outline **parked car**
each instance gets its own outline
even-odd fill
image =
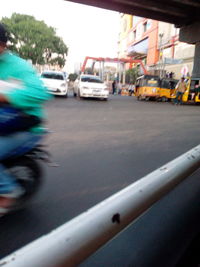
[[[43,71],[41,74],[41,78],[45,86],[48,88],[49,92],[55,95],[58,95],[66,97],[68,96],[68,85],[67,81],[63,72],[55,71]]]
[[[74,96],[77,96],[81,98],[83,97],[90,98],[100,98],[106,100],[107,100],[109,95],[109,91],[107,87],[104,82],[100,79],[100,77],[93,75],[82,74],[82,75],[75,80],[74,85]]]

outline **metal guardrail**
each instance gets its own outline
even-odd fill
[[[0,261],[0,266],[7,267],[67,267],[76,266],[82,262],[123,229],[131,223],[178,184],[200,167],[200,145],[177,158],[151,173],[117,193],[80,215],[55,230],[47,235],[42,237]]]

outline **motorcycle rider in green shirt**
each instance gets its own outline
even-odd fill
[[[0,161],[5,158],[7,154],[17,149],[28,142],[30,144],[34,147],[40,140],[44,134],[43,122],[45,117],[43,109],[44,103],[51,98],[46,88],[33,68],[29,63],[11,52],[7,49],[8,33],[4,25],[0,24],[0,88],[3,87],[0,91],[0,104],[9,104],[14,107],[18,108],[28,115],[32,116],[39,119],[41,123],[25,131],[20,131],[12,133],[8,135],[0,135]],[[14,205],[16,199],[23,193],[20,187],[13,178],[6,171],[4,166],[0,163],[0,215],[6,213],[6,211],[10,206]],[[15,85],[10,90],[8,89],[3,90],[4,83],[10,83]]]

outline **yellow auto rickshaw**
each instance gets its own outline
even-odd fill
[[[185,92],[182,97],[182,102],[185,103],[196,103],[196,104],[200,103],[200,78],[196,78],[186,77],[185,80],[186,86],[187,88]],[[176,90],[175,89],[173,96],[172,94],[172,99],[173,101],[176,97]]]
[[[159,97],[160,91],[160,81],[159,76],[153,75],[143,75],[139,77],[138,77],[136,81],[135,91],[134,94],[137,98],[139,100],[145,99],[146,100],[156,99]]]
[[[183,95],[182,100],[183,102],[194,103],[200,103],[200,78],[188,78],[187,80],[186,78],[187,88],[185,92]]]
[[[178,80],[170,78],[163,78],[160,80],[160,84],[159,99],[160,101],[165,102],[170,100],[174,97],[175,93],[175,88],[178,82]]]

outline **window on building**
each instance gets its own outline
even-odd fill
[[[138,40],[142,38],[143,30],[143,24],[141,23],[139,23],[137,27],[136,35],[136,39]]]
[[[128,43],[129,41],[129,43],[134,41],[134,34],[132,30],[129,34]]]
[[[143,32],[145,33],[147,30],[147,23],[146,21],[143,25]]]
[[[136,40],[136,34],[137,36],[136,30],[134,30],[133,35],[133,40]]]
[[[152,25],[152,22],[149,18],[147,21],[147,30],[149,30],[150,29]]]
[[[132,19],[132,25],[133,27],[136,26],[136,25],[142,18],[143,17],[133,16]]]
[[[173,25],[172,32],[172,36],[175,36],[179,34],[180,29],[179,29],[174,26]]]

